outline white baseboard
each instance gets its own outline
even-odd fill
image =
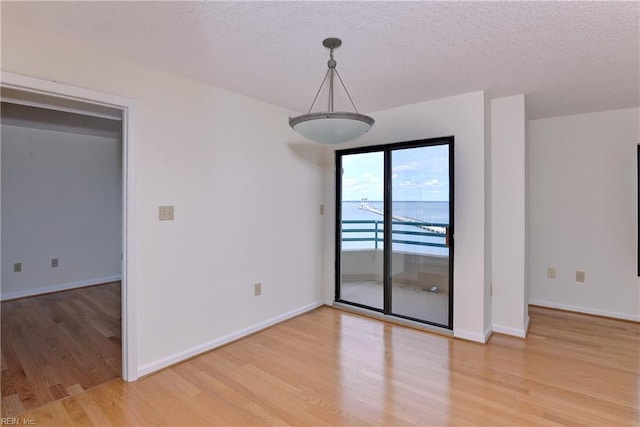
[[[484,344],[487,344],[494,332],[493,327],[494,326],[491,326],[487,328],[484,333]]]
[[[144,376],[182,361],[206,352],[264,329],[289,319],[313,310],[325,304],[320,300],[313,303],[306,305],[252,326],[199,345],[178,353],[138,367],[138,377]]]
[[[119,276],[113,276],[97,278],[75,282],[60,284],[39,288],[16,291],[13,292],[1,293],[0,300],[3,301],[27,297],[50,293],[64,291],[89,286],[102,284],[121,280],[122,276],[118,275]]]
[[[526,328],[524,329],[520,329],[516,328],[506,327],[494,324],[493,327],[493,332],[513,336],[521,338],[525,338],[526,336]]]
[[[628,320],[636,322],[640,322],[640,314],[632,314],[613,312],[602,310],[556,303],[547,301],[530,299],[528,304],[570,311],[580,313],[589,314],[624,320]]]
[[[486,344],[488,340],[492,333],[492,329],[488,328],[483,334],[457,329],[454,328],[454,337],[483,344]]]

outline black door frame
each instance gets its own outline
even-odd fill
[[[454,258],[454,153],[454,136],[407,141],[388,144],[337,150],[335,154],[336,209],[335,228],[335,301],[385,314],[452,330],[453,326]],[[342,238],[341,232],[342,202],[342,156],[346,155],[376,152],[384,152],[384,213],[383,217],[385,224],[390,224],[392,219],[391,169],[392,151],[402,149],[426,147],[440,145],[449,145],[449,292],[449,307],[448,326],[391,312],[392,302],[392,290],[390,284],[392,245],[386,244],[392,240],[392,227],[385,226],[383,236],[385,241],[383,257],[383,271],[384,307],[382,309],[340,299]]]

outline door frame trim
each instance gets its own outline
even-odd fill
[[[137,101],[129,98],[37,78],[1,71],[0,86],[26,92],[45,95],[118,109],[122,112],[122,184],[122,211],[123,217],[122,240],[122,378],[128,382],[138,380],[138,364],[137,313],[138,309],[137,298],[137,258],[138,239],[136,215],[136,186],[135,155],[137,144]]]

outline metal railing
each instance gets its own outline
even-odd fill
[[[446,228],[450,224],[419,222],[421,221],[404,221],[394,220],[392,223],[392,243],[443,248],[447,248],[446,241]],[[384,225],[384,221],[380,220],[342,220],[342,242],[374,242],[374,249],[379,249],[379,242],[383,242]],[[406,236],[427,237],[432,237],[444,239],[442,243],[417,240],[409,240],[401,238],[395,238],[396,235]],[[352,233],[372,233],[371,235],[363,237],[347,237],[344,235]],[[396,226],[412,226],[419,230],[396,229]],[[366,227],[364,228],[346,228],[345,225],[352,225]]]

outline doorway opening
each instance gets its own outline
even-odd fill
[[[21,104],[6,96],[1,107],[2,147],[2,338],[1,350],[3,361],[3,416],[29,410],[121,377],[121,290],[122,212],[122,125],[120,117],[104,118]]]
[[[130,99],[110,94],[6,72],[2,72],[2,78],[0,84],[2,100],[11,102],[15,104],[83,115],[88,117],[114,119],[119,120],[121,132],[121,166],[120,187],[121,201],[120,214],[121,224],[120,243],[121,285],[121,331],[122,335],[121,368],[121,377],[126,381],[134,381],[138,378],[136,322],[135,312],[137,303],[136,296],[137,230],[135,206],[135,188],[133,154],[135,150],[136,102]]]

